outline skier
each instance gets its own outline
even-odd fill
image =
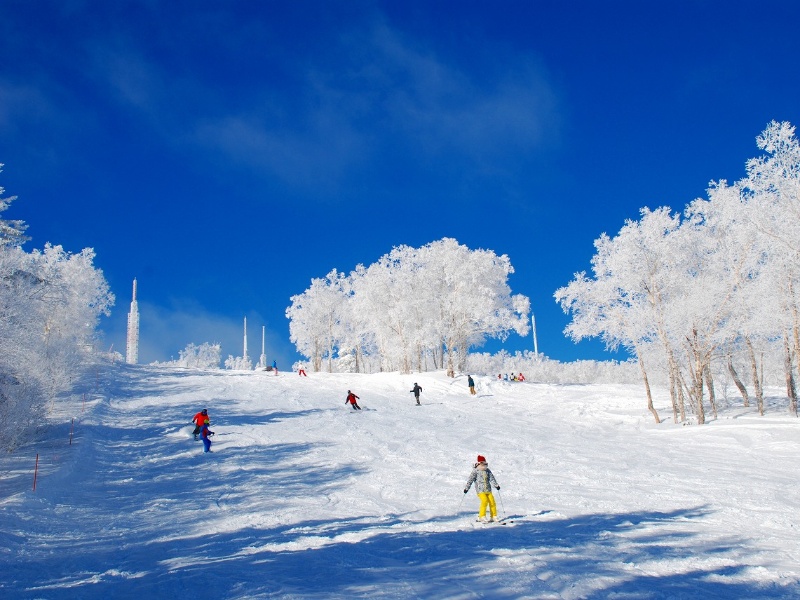
[[[485,457],[478,455],[477,460],[465,486],[464,493],[467,493],[473,482],[475,483],[476,491],[480,501],[478,517],[479,522],[492,522],[497,521],[497,513],[496,504],[491,489],[493,485],[499,491],[500,487],[491,471],[488,467]],[[487,504],[490,510],[490,517],[487,521],[486,516]]]
[[[278,375],[278,371],[277,364],[276,360],[274,360],[272,365],[273,371],[274,371],[276,376]]]
[[[475,386],[475,384],[473,379],[470,374],[469,376],[468,374],[468,384],[471,396],[472,395],[476,395]]]
[[[201,429],[203,425],[211,422],[208,415],[207,409],[203,409],[203,410],[199,412],[193,417],[192,421],[195,425],[195,428],[193,432],[194,439],[197,440]]]
[[[208,428],[208,423],[204,423],[201,429],[200,434],[202,440],[204,445],[204,452],[206,453],[210,452],[211,444],[210,437],[216,434]]]
[[[357,403],[357,399],[361,399],[353,393],[349,389],[345,404],[349,402],[352,406],[353,410],[361,410],[361,407]]]
[[[304,366],[301,366],[298,371],[298,375],[301,376],[307,376]]]
[[[517,375],[517,380],[521,382],[524,382],[525,380],[525,378],[521,372],[520,372],[518,376]]]
[[[414,394],[416,400],[416,404],[420,406],[420,392],[422,391],[422,387],[418,385],[415,381],[413,389],[409,391]]]

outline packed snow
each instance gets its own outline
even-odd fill
[[[477,396],[469,395],[466,374],[350,374],[205,371],[114,365],[91,374],[76,395],[55,405],[55,421],[38,440],[0,458],[0,598],[213,598],[450,598],[800,598],[800,534],[797,523],[800,427],[775,389],[764,417],[729,396],[717,419],[701,426],[672,424],[667,392],[656,389],[655,400],[665,423],[655,425],[639,385],[553,385],[476,377]],[[478,454],[485,456],[502,489],[495,494],[502,523],[476,523],[478,497],[462,490]],[[189,421],[200,408],[208,408],[215,437],[209,454],[192,438]],[[348,389],[360,396],[361,412],[344,405]],[[410,390],[416,381],[423,387],[418,407]]]

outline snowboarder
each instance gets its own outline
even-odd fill
[[[345,404],[349,402],[352,406],[353,410],[361,410],[361,407],[357,404],[357,400],[361,398],[355,395],[352,391],[348,390],[348,395]]]
[[[476,491],[480,501],[478,517],[479,522],[490,522],[497,521],[497,513],[496,504],[491,489],[493,486],[500,491],[500,487],[491,471],[488,467],[485,457],[478,455],[477,460],[464,488],[464,495],[468,492],[473,482],[475,483]],[[490,517],[487,521],[486,516],[487,504],[490,510]]]
[[[469,376],[468,374],[468,384],[471,396],[472,395],[476,395],[475,386],[475,384],[473,379],[470,374]]]
[[[210,452],[211,445],[211,441],[210,437],[216,434],[208,428],[208,423],[204,423],[201,428],[200,435],[203,442],[204,448],[204,452],[206,453]]]
[[[193,417],[192,421],[195,425],[195,428],[193,432],[194,439],[198,441],[198,435],[204,423],[209,425],[210,421],[208,414],[207,409],[203,409],[203,410],[199,412]]]
[[[518,376],[517,377],[517,381],[524,382],[525,380],[525,379],[524,375],[520,372]]]
[[[420,406],[420,392],[422,391],[422,387],[418,385],[415,381],[413,389],[409,391],[414,394],[416,400],[416,404]]]

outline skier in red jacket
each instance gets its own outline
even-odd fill
[[[357,400],[361,398],[355,395],[352,391],[348,390],[348,395],[345,404],[349,402],[354,410],[361,410],[361,407],[357,404]]]
[[[207,409],[203,409],[203,410],[199,412],[193,417],[192,422],[195,423],[195,428],[193,432],[194,438],[196,441],[203,425],[204,424],[209,424],[210,420],[208,414]]]

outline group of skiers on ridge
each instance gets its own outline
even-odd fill
[[[498,374],[498,380],[511,381],[519,381],[521,382],[526,380],[524,376],[521,372],[517,375],[513,373],[509,374]]]

